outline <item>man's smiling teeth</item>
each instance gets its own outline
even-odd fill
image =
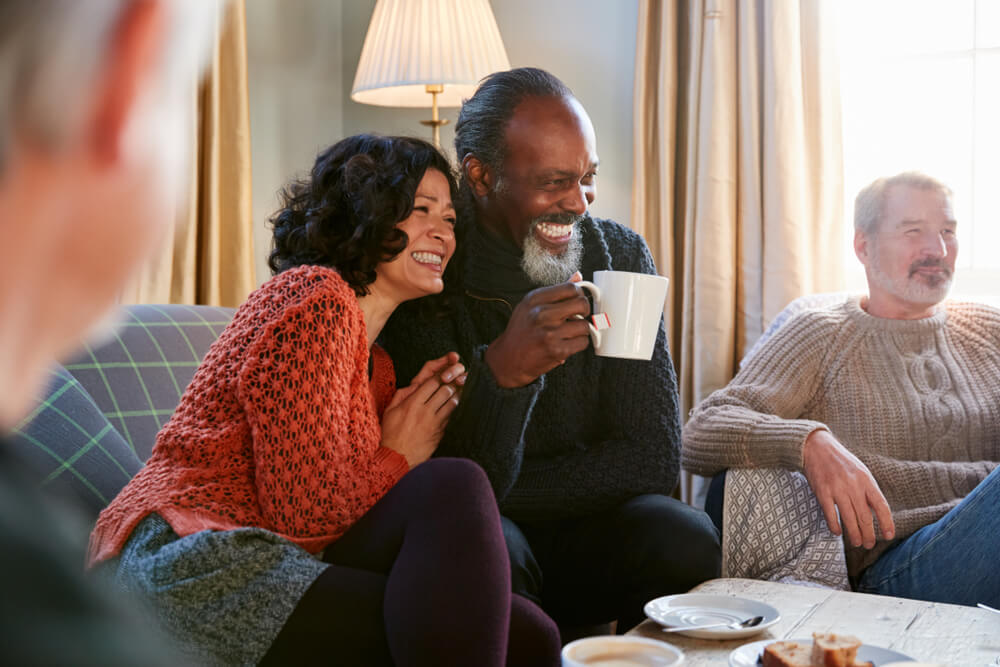
[[[436,254],[428,252],[415,252],[411,255],[417,262],[437,265],[441,265],[442,261],[442,257]]]
[[[572,234],[573,228],[573,224],[557,224],[542,222],[537,224],[537,229],[542,236],[552,239],[561,239]]]

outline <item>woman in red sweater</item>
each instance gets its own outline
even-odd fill
[[[251,295],[210,350],[157,441],[150,460],[102,514],[91,537],[90,560],[121,586],[148,598],[159,617],[193,659],[214,664],[558,665],[559,637],[553,622],[531,603],[510,593],[509,567],[494,497],[484,474],[473,462],[430,458],[458,399],[465,372],[454,353],[427,363],[411,385],[396,391],[392,361],[374,342],[391,313],[401,302],[442,291],[442,272],[455,251],[455,183],[447,161],[433,146],[415,139],[361,135],[343,140],[319,155],[309,178],[286,187],[283,208],[273,219],[274,247],[268,262],[276,275]]]

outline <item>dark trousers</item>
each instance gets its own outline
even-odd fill
[[[433,459],[413,469],[340,538],[326,549],[323,559],[331,564],[305,593],[263,660],[262,665],[332,664],[353,665],[558,665],[560,645],[557,626],[532,602],[511,594],[508,561],[494,496],[482,469],[467,460]]]
[[[651,494],[636,497],[609,511],[584,517],[535,522],[515,522],[503,516],[503,527],[511,562],[513,591],[537,603],[563,626],[580,626],[618,621],[618,631],[623,634],[644,619],[643,605],[650,600],[665,595],[685,592],[702,582],[720,575],[721,557],[719,533],[705,513],[670,497]]]

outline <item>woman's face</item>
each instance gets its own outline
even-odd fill
[[[451,199],[448,180],[439,170],[428,169],[417,188],[411,215],[396,225],[409,237],[407,247],[391,261],[379,264],[376,268],[378,291],[384,293],[392,293],[400,302],[443,291],[443,272],[455,249],[455,237],[454,228],[456,221],[455,209]]]

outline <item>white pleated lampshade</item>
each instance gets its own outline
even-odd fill
[[[493,72],[509,69],[510,65],[488,0],[377,0],[362,50],[351,96],[356,102],[381,106],[404,107],[430,107],[431,99],[425,85],[444,84],[443,92],[437,96],[437,105],[445,107],[461,106],[462,100],[472,95],[480,79]]]

